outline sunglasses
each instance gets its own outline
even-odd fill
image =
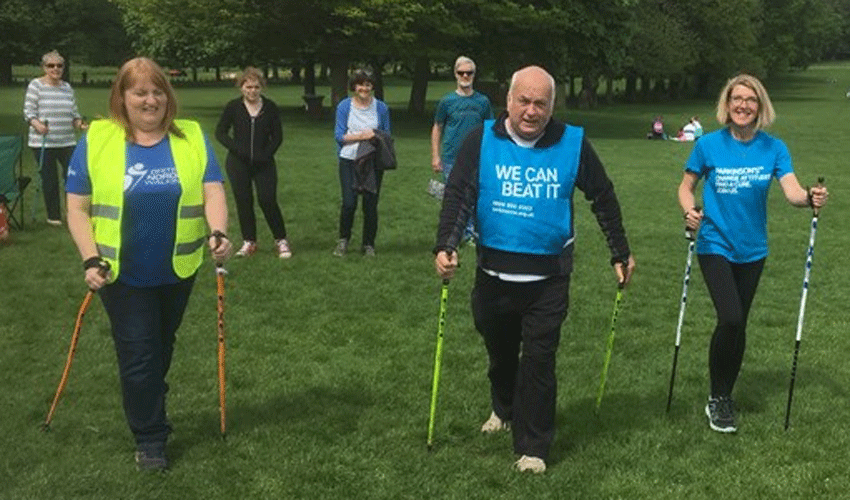
[[[476,73],[473,71],[456,71],[457,75],[464,77],[467,77],[472,76]]]
[[[61,63],[46,63],[45,66],[46,67],[51,69],[56,68],[63,68],[65,64]]]

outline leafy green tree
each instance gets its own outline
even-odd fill
[[[767,69],[771,72],[785,71],[791,68],[804,68],[826,55],[828,46],[841,34],[842,24],[841,15],[836,4],[827,0],[772,0],[763,5],[761,17],[761,32],[759,47]]]
[[[7,0],[0,3],[0,33],[4,33],[0,38],[0,83],[12,83],[12,67],[13,63],[31,62],[27,58],[32,58],[33,50],[37,37],[32,28],[32,20],[37,18],[35,7],[31,2],[24,0]]]
[[[193,78],[197,79],[197,67],[202,66],[218,67],[222,62],[222,55],[232,53],[240,48],[238,43],[242,38],[242,32],[238,28],[243,17],[247,15],[243,0],[209,0],[202,2],[191,0],[112,0],[122,9],[125,28],[137,53],[153,57],[164,64],[177,67],[190,66],[193,70]]]

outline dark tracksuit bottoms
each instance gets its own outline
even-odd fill
[[[488,377],[491,383],[492,409],[500,419],[511,421],[514,453],[546,459],[555,434],[556,396],[556,354],[559,343],[561,327],[567,313],[570,275],[554,276],[539,281],[525,282],[509,282],[490,275],[477,267],[475,284],[472,293],[472,310],[476,327],[483,337],[489,357]]]
[[[286,239],[286,232],[284,220],[276,198],[278,181],[276,162],[256,162],[247,164],[238,159],[234,154],[228,153],[226,160],[226,171],[232,187],[241,231],[243,240],[257,242],[257,224],[254,209],[254,201],[252,183],[256,189],[258,202],[275,240]]]

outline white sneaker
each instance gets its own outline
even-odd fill
[[[495,413],[496,412],[491,412],[491,414],[487,421],[484,422],[481,428],[481,432],[488,434],[510,429],[510,422],[501,420]]]
[[[514,463],[514,468],[519,472],[530,472],[536,474],[542,474],[546,469],[546,464],[541,458],[524,455]]]
[[[248,257],[252,255],[256,252],[257,246],[255,242],[246,240],[243,243],[242,247],[234,254],[238,257]]]
[[[285,239],[281,239],[276,241],[276,245],[279,253],[279,258],[283,259],[287,259],[291,257],[292,253],[287,240]]]

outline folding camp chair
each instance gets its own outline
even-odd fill
[[[23,194],[27,186],[31,181],[30,177],[23,176],[23,162],[22,158],[23,140],[20,135],[0,135],[0,201],[5,201],[9,211],[9,221],[11,226],[22,230],[24,226],[24,198]]]

